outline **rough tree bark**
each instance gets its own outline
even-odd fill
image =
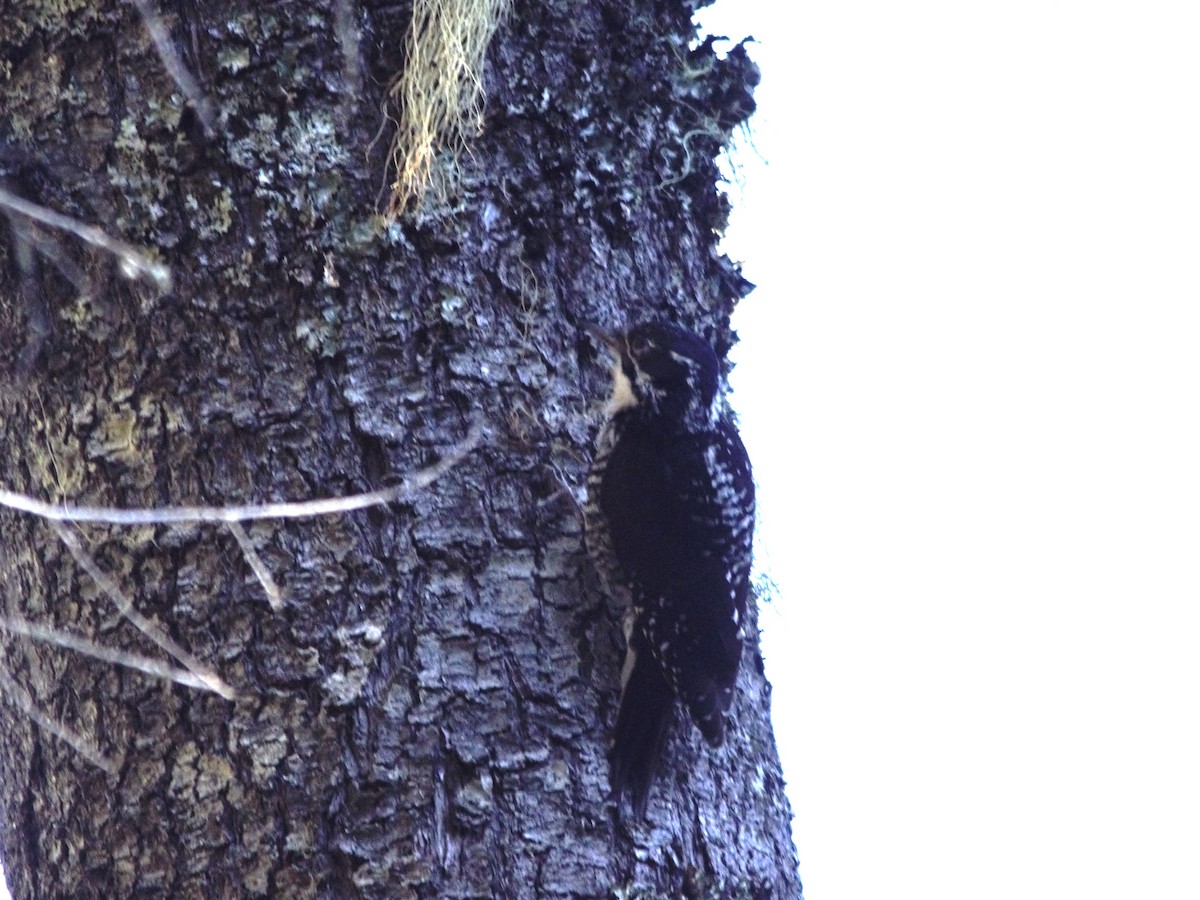
[[[583,547],[577,506],[608,373],[578,325],[666,316],[700,329],[727,351],[729,311],[749,286],[714,246],[726,212],[712,158],[750,109],[755,70],[740,47],[724,58],[692,41],[691,6],[678,0],[517,2],[487,49],[485,126],[461,160],[456,185],[388,228],[377,227],[384,140],[371,151],[384,84],[399,69],[411,5],[375,2],[340,10],[336,3],[163,3],[168,36],[213,108],[212,137],[158,55],[134,4],[8,1],[0,21],[0,175],[11,194],[101,227],[170,264],[172,290],[124,277],[114,258],[50,227],[0,219],[0,486],[54,501],[132,507],[296,499],[366,491],[436,459],[482,413],[488,425],[484,445],[437,483],[405,502],[338,516],[250,525],[250,539],[287,592],[282,610],[272,610],[237,543],[219,527],[82,527],[82,543],[143,612],[238,689],[233,702],[22,637],[0,633],[0,666],[12,679],[0,698],[0,849],[15,897],[401,897],[800,896],[786,802],[769,720],[769,692],[755,645],[748,650],[727,747],[711,753],[691,728],[678,730],[645,824],[619,814],[608,799],[606,749],[617,697],[621,609],[601,593]],[[155,655],[42,520],[0,509],[3,612],[141,654]],[[39,710],[86,738],[113,766],[108,774],[33,719],[15,698],[23,690]]]

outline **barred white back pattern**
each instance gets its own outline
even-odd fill
[[[638,815],[643,815],[678,699],[711,746],[722,744],[742,650],[741,630],[748,598],[755,510],[752,472],[744,446],[717,393],[719,364],[710,346],[698,336],[670,324],[648,322],[616,336],[592,329],[615,354],[613,401],[599,437],[589,483],[587,544],[603,581],[611,592],[628,595],[627,650],[620,705],[610,758],[612,788],[618,797],[628,794]]]

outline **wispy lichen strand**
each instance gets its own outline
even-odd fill
[[[481,128],[484,90],[481,74],[488,45],[512,0],[415,0],[412,22],[405,40],[405,65],[389,87],[384,111],[396,124],[390,155],[394,175],[384,215],[392,221],[418,202],[435,179],[435,158],[442,149],[456,156]]]

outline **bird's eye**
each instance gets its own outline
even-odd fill
[[[643,335],[639,335],[631,338],[630,343],[630,350],[633,355],[637,356],[641,356],[652,348],[653,344],[648,338]]]

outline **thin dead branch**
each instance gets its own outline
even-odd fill
[[[110,597],[120,613],[125,618],[148,638],[189,671],[210,690],[229,700],[236,699],[236,692],[220,676],[172,639],[158,626],[139,612],[116,583],[105,573],[83,547],[77,536],[68,526],[56,521],[50,525],[81,568],[85,570],[101,590]]]
[[[63,504],[53,504],[0,488],[0,506],[28,513],[53,522],[100,523],[119,525],[165,525],[189,523],[224,523],[271,519],[300,518],[343,513],[389,503],[409,497],[435,481],[456,465],[478,445],[483,433],[483,423],[476,421],[465,439],[455,445],[435,464],[406,475],[398,484],[367,493],[299,502],[284,502],[221,507],[197,506],[165,507],[154,509],[123,509],[104,507],[70,507]]]
[[[110,236],[101,229],[81,222],[73,218],[25,200],[0,185],[0,205],[14,213],[52,228],[62,229],[75,235],[85,242],[111,253],[119,259],[122,271],[130,277],[145,277],[153,280],[161,291],[170,291],[172,280],[169,267],[151,259],[144,253],[126,242]]]
[[[362,76],[359,50],[360,34],[355,15],[354,5],[348,0],[335,0],[334,11],[335,31],[338,37],[343,59],[343,88],[349,96],[358,97],[362,92]]]
[[[484,432],[483,422],[476,419],[466,437],[447,452],[439,462],[406,475],[397,485],[363,494],[305,502],[290,502],[232,507],[174,507],[159,509],[120,509],[55,505],[6,490],[0,490],[0,505],[45,518],[77,563],[115,604],[120,614],[184,668],[179,669],[136,654],[109,649],[82,637],[44,627],[24,620],[0,616],[0,630],[57,645],[109,663],[126,666],[185,686],[211,691],[229,700],[236,699],[236,691],[219,676],[138,611],[114,580],[106,574],[83,546],[70,523],[88,522],[120,525],[175,524],[205,522],[226,523],[266,592],[273,609],[280,609],[283,594],[240,523],[260,519],[296,518],[341,513],[403,499],[426,487],[456,465],[480,443]],[[0,667],[0,690],[40,727],[67,743],[90,763],[112,774],[116,766],[83,736],[39,710],[27,692]]]
[[[84,637],[55,629],[48,628],[26,620],[0,616],[0,630],[71,650],[104,662],[115,664],[188,687],[215,692],[213,687],[207,680],[196,677],[192,672],[165,665],[148,657],[124,651],[112,649],[96,643]]]
[[[269,570],[252,544],[246,531],[239,522],[227,522],[227,527],[236,540],[246,559],[259,581],[268,597],[268,601],[272,608],[277,611],[282,608],[282,592]]]
[[[29,695],[4,669],[0,667],[0,691],[7,695],[14,704],[43,730],[65,742],[91,764],[111,775],[117,774],[117,765],[109,759],[87,738],[40,710]]]
[[[162,64],[195,112],[209,138],[215,134],[215,118],[211,104],[175,49],[167,28],[161,17],[149,0],[132,0],[154,45]]]

